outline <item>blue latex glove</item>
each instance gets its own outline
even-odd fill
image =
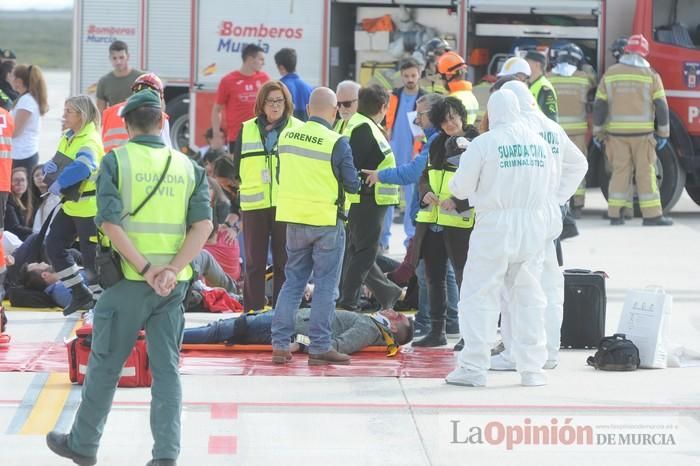
[[[54,181],[48,188],[48,192],[49,192],[58,196],[60,196],[62,187],[61,186],[58,182],[59,181]]]
[[[657,151],[662,150],[665,148],[668,142],[668,138],[667,138],[656,136],[656,149]]]
[[[45,175],[53,173],[55,173],[58,169],[57,165],[53,161],[49,161],[44,164],[43,169],[43,174]]]
[[[595,137],[592,138],[594,144],[598,149],[602,151],[603,150],[602,143],[603,145],[603,141]]]

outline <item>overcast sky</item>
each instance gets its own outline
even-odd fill
[[[19,10],[40,9],[45,10],[71,8],[73,5],[73,0],[0,0],[0,10]]]

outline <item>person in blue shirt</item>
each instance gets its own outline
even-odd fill
[[[309,102],[309,96],[314,88],[298,76],[296,72],[297,60],[297,55],[295,50],[290,48],[281,48],[274,56],[275,63],[281,76],[280,80],[285,84],[291,94],[294,105],[294,109],[293,116],[303,121],[307,121],[308,119],[306,108]]]
[[[426,93],[419,86],[421,74],[421,67],[419,63],[410,57],[402,61],[399,66],[400,75],[403,86],[392,90],[385,119],[388,138],[396,159],[396,165],[400,167],[409,163],[418,151],[420,146],[413,134],[407,114],[417,109],[417,100]],[[408,206],[413,196],[412,189],[413,182],[403,187],[406,210],[403,221],[406,238],[403,245],[407,246],[410,239],[415,233],[415,228],[412,222],[413,218],[409,215]],[[382,233],[380,241],[383,250],[388,250],[394,213],[394,206],[389,206],[384,220]]]

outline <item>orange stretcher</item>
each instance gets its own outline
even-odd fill
[[[215,344],[182,344],[181,350],[186,351],[186,350],[199,351],[247,351],[251,352],[258,351],[272,351],[271,345],[250,344],[250,345],[239,344],[235,345]],[[386,346],[368,346],[358,352],[386,352],[387,350]]]

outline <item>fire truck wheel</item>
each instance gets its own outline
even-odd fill
[[[686,186],[686,190],[688,194],[691,198],[696,204],[700,205],[700,186]]]
[[[182,94],[169,101],[166,106],[166,111],[170,118],[170,130],[173,147],[178,148],[189,147],[189,94]]]

